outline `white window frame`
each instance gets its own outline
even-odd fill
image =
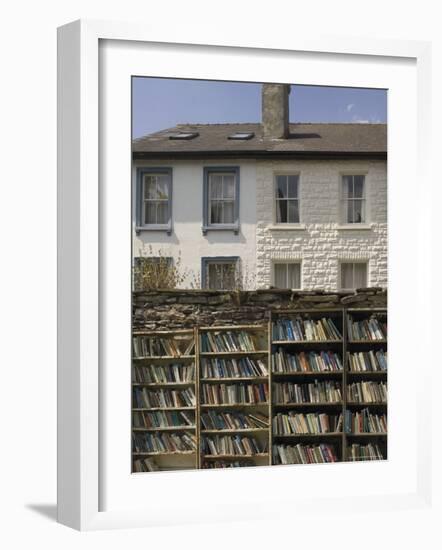
[[[284,228],[288,229],[293,228],[304,228],[302,221],[303,220],[302,211],[301,174],[299,171],[278,171],[273,174],[272,200],[273,222],[275,228]],[[277,182],[277,176],[296,176],[298,179],[298,192],[297,196],[299,217],[299,222],[277,222],[277,204],[278,200],[285,200],[276,198]]]
[[[370,221],[369,223],[370,216],[368,186],[368,170],[362,170],[357,169],[353,170],[347,170],[339,173],[339,213],[338,217],[341,228],[370,228]],[[344,207],[344,201],[350,200],[344,198],[343,188],[344,184],[344,178],[351,176],[364,176],[363,193],[363,198],[357,200],[363,200],[364,212],[364,220],[360,222],[349,222],[347,219],[347,211]]]
[[[302,261],[300,260],[288,260],[282,259],[280,260],[274,260],[272,261],[271,270],[271,277],[272,285],[276,288],[280,288],[275,286],[275,266],[281,264],[285,265],[294,264],[299,265],[300,273],[300,287],[295,289],[295,288],[289,290],[302,290],[303,288],[303,276]]]
[[[341,260],[339,263],[339,274],[338,272],[339,279],[338,286],[339,290],[346,291],[351,291],[361,287],[345,288],[342,285],[342,266],[345,264],[362,264],[366,265],[366,284],[363,286],[370,287],[370,262],[368,259],[358,260],[354,260],[350,259],[348,260]],[[354,279],[354,267],[353,269],[353,281]]]

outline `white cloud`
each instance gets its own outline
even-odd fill
[[[347,112],[349,112],[354,108],[355,104],[351,103],[347,105],[346,108]]]
[[[352,122],[357,123],[363,123],[365,124],[370,123],[370,120],[366,119],[362,119],[359,114],[354,114],[352,118]]]

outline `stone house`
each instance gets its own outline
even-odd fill
[[[288,98],[291,86],[279,84],[264,84],[262,88],[262,124],[183,124],[133,140],[133,254],[136,261],[155,261],[159,255],[181,263],[190,272],[182,286],[191,285],[191,278],[204,288],[220,289],[234,286],[233,278],[241,280],[243,289],[275,287],[308,290],[347,290],[369,286],[387,287],[387,129],[385,124],[289,124]]]

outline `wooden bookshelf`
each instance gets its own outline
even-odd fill
[[[330,353],[339,355],[342,368],[338,370],[314,371],[295,371],[277,372],[272,362],[272,383],[273,419],[276,419],[276,414],[290,415],[292,413],[297,415],[320,414],[332,415],[336,417],[344,414],[344,369],[342,360],[344,343],[343,327],[344,321],[343,309],[336,309],[295,311],[291,310],[281,310],[271,315],[272,334],[273,338],[271,344],[273,354],[279,351],[286,355],[299,357],[301,353],[308,357],[312,354]],[[277,433],[273,428],[272,452],[273,464],[281,463],[277,449],[279,445],[288,446],[301,445],[305,446],[332,445],[338,460],[342,460],[344,451],[343,425],[339,431],[323,433]],[[323,402],[285,402],[277,401],[275,397],[275,384],[294,384],[303,386],[307,384],[324,384],[331,382],[340,385],[342,399]],[[293,320],[300,317],[304,321],[311,321],[316,323],[323,318],[331,319],[340,333],[340,337],[334,336],[315,340],[311,339],[284,339],[276,337],[274,333],[278,323],[287,320]]]
[[[194,406],[169,406],[145,407],[133,401],[133,414],[171,414],[183,412],[191,419],[192,425],[167,425],[162,421],[160,426],[133,426],[133,434],[192,434],[196,439],[196,450],[165,452],[146,452],[134,449],[132,453],[133,461],[147,457],[154,460],[159,470],[186,470],[233,465],[256,466],[280,463],[276,445],[317,449],[319,445],[332,445],[338,461],[363,461],[376,459],[378,451],[387,459],[387,433],[379,432],[352,433],[345,429],[345,416],[366,409],[370,415],[387,415],[387,402],[359,402],[348,399],[348,386],[369,382],[387,383],[387,370],[350,370],[350,354],[370,354],[375,357],[380,353],[387,353],[387,338],[371,339],[349,338],[348,329],[349,318],[359,322],[373,317],[387,321],[387,309],[332,308],[308,310],[279,310],[271,314],[267,323],[258,325],[216,326],[194,328],[190,330],[137,332],[133,336],[147,336],[171,339],[183,342],[193,340],[192,354],[179,352],[190,348],[183,343],[177,355],[133,356],[133,370],[147,368],[166,368],[171,365],[194,366],[194,375],[191,381],[175,380],[144,381],[132,379],[132,391],[181,391],[191,388],[197,401]],[[324,318],[331,319],[342,337],[321,340],[274,338],[274,325],[278,320],[299,317],[316,321]],[[338,430],[321,433],[281,433],[275,429],[274,420],[277,414],[288,415],[327,414],[335,419],[342,415],[342,424]],[[275,384],[295,384],[299,386],[320,384],[339,384],[342,398],[336,401],[304,402],[282,402],[275,398]],[[333,370],[337,363],[329,363],[326,370],[289,370],[281,372],[273,369],[274,354],[279,350],[290,355],[302,354],[305,361],[322,354],[327,358],[338,356],[341,368]],[[231,398],[212,403],[204,398],[204,391],[220,391],[220,385],[224,385],[224,389],[241,386],[247,391],[250,385],[267,385],[268,400],[261,402],[229,402]],[[241,437],[253,438],[265,452],[246,454],[210,454],[204,438]],[[237,349],[229,342],[230,349],[210,349],[204,335],[223,337],[224,333],[248,335],[253,343],[253,349]],[[225,428],[217,429],[211,426],[206,414],[219,421],[218,415],[227,415],[243,419],[251,415],[267,419],[267,426],[247,424],[234,428],[227,423]],[[249,361],[255,364],[255,374],[245,374],[239,366],[241,361]],[[257,363],[265,366],[266,373],[258,372]],[[352,444],[355,451],[363,456],[351,456]],[[234,361],[237,371],[232,372]]]
[[[172,331],[138,331],[133,333],[132,394],[133,405],[132,414],[132,428],[133,436],[132,463],[133,471],[136,471],[135,461],[145,459],[152,460],[157,470],[185,470],[198,468],[198,459],[197,444],[198,440],[197,419],[198,409],[196,400],[197,392],[197,329]],[[155,450],[142,448],[147,441],[162,442],[162,438],[177,439],[180,445],[189,446],[189,437],[195,439],[195,449],[186,448],[171,450]],[[179,395],[176,399],[183,399],[178,392],[192,392],[194,404],[177,404],[167,403],[174,391]],[[148,425],[140,426],[146,418],[150,422],[160,422],[159,426]],[[182,413],[191,421],[193,425],[187,425]],[[166,402],[167,406],[157,402],[160,398]],[[156,353],[144,354],[147,348],[149,352],[154,349]],[[137,425],[135,423],[135,414],[139,415]],[[151,402],[145,402],[145,394]]]
[[[258,385],[262,388],[266,387],[268,393],[270,388],[269,347],[269,325],[245,325],[218,327],[204,327],[199,330],[199,364],[200,406],[200,463],[202,468],[206,468],[206,461],[242,461],[246,459],[255,465],[264,463],[271,464],[269,452],[246,454],[213,454],[207,452],[208,441],[218,437],[254,439],[261,449],[269,449],[270,439],[270,398],[264,401],[246,402],[231,398],[212,403],[210,399],[204,399],[204,389],[217,392],[220,387],[229,387],[236,390],[240,387],[249,388]],[[266,416],[269,425],[265,427],[210,429],[203,425],[201,413],[218,415],[227,414],[248,418],[248,415],[256,413]],[[246,360],[256,365],[258,360],[267,373],[245,373],[242,366]],[[230,342],[228,338],[229,333],[239,341]],[[214,338],[220,337],[222,345],[218,346]],[[224,343],[233,349],[223,350]],[[235,368],[239,371],[234,374],[228,371]],[[242,339],[244,335],[249,339],[248,344]],[[214,372],[218,368],[218,375]]]
[[[351,337],[348,333],[348,320],[363,321],[374,317],[383,321],[387,322],[387,310],[383,308],[379,309],[369,309],[347,308],[344,313],[346,322],[345,331],[346,348],[345,352],[344,363],[346,382],[346,389],[350,383],[361,382],[387,382],[387,370],[371,371],[355,371],[350,369],[350,354],[358,353],[381,352],[379,351],[387,352],[387,344],[388,338],[379,338],[375,339],[357,338]],[[373,442],[377,444],[384,459],[387,459],[387,433],[356,433],[349,430],[345,433],[344,460],[351,461],[355,461],[374,460],[369,458],[358,459],[351,459],[351,444],[357,444],[364,446]],[[387,402],[359,402],[351,401],[346,399],[346,410],[352,412],[368,409],[370,413],[381,415],[387,413]],[[345,392],[347,398],[347,388]]]

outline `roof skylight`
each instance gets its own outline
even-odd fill
[[[228,139],[233,140],[248,140],[253,138],[254,137],[254,133],[252,132],[235,132],[235,133],[228,136]]]
[[[175,132],[177,133],[170,134],[169,137],[170,140],[190,140],[195,138],[199,136],[199,132]]]

